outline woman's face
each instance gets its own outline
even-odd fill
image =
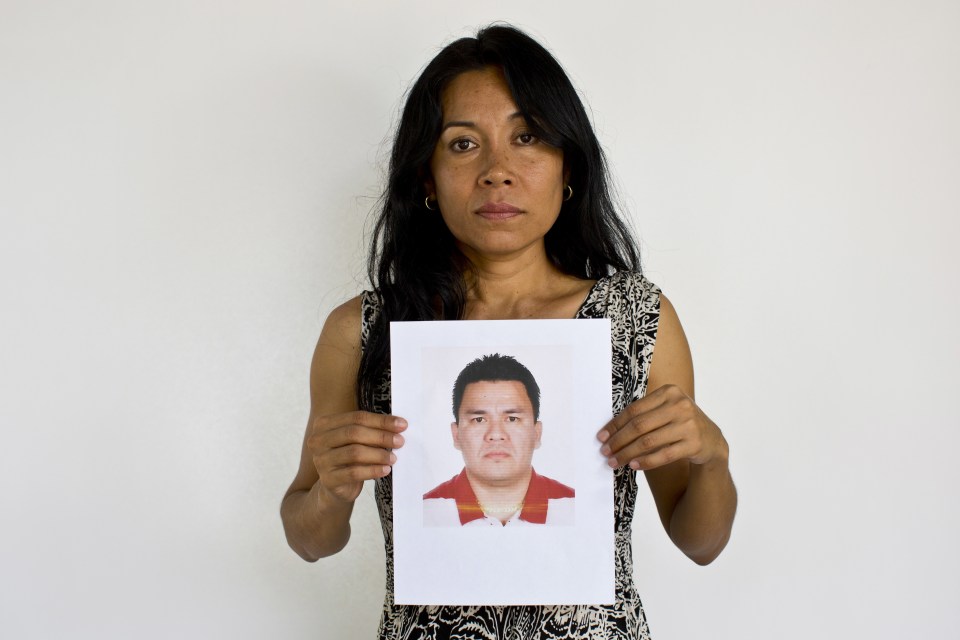
[[[454,78],[442,94],[443,128],[430,161],[432,179],[426,185],[428,193],[435,193],[440,214],[466,257],[476,264],[478,259],[502,259],[519,256],[528,251],[543,251],[543,238],[559,216],[565,183],[563,152],[535,137],[520,114],[500,69],[488,66],[481,70],[466,72]]]

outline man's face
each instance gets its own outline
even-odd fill
[[[465,389],[457,421],[451,424],[454,446],[462,452],[466,469],[471,481],[496,486],[507,486],[525,479],[530,469],[533,451],[540,446],[542,424],[534,419],[532,403],[523,384],[518,381],[482,381],[468,384]]]

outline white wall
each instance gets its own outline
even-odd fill
[[[580,2],[394,3],[348,7],[346,2],[56,2],[0,1],[0,457],[0,636],[7,638],[373,638],[383,589],[383,551],[369,491],[355,515],[354,538],[344,553],[310,566],[286,548],[277,512],[280,497],[294,472],[308,408],[307,377],[311,349],[328,310],[363,287],[364,226],[379,188],[385,143],[402,91],[439,45],[479,24],[503,18],[528,29],[554,50],[586,96],[643,243],[646,271],[671,297],[684,320],[697,364],[700,402],[729,436],[742,503],[731,544],[714,566],[697,568],[669,545],[644,494],[635,526],[636,575],[657,640],[696,638],[944,638],[960,628],[960,526],[956,384],[960,381],[956,244],[960,233],[960,6],[953,0],[635,3],[600,6]]]

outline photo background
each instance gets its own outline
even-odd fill
[[[495,19],[511,20],[550,45],[581,90],[642,243],[645,271],[672,299],[686,328],[696,366],[697,400],[728,437],[741,502],[731,544],[712,566],[696,567],[667,541],[642,480],[634,527],[635,576],[656,640],[771,638],[948,638],[960,628],[959,451],[960,301],[954,292],[960,271],[960,4],[953,0],[708,2],[511,2],[462,3],[214,2],[4,0],[0,5],[0,474],[0,636],[15,638],[374,638],[383,597],[383,545],[370,486],[357,502],[348,548],[314,565],[303,562],[285,546],[278,501],[294,475],[309,407],[307,380],[311,353],[328,311],[365,287],[363,233],[380,188],[392,123],[407,85],[442,43]]]
[[[576,399],[569,348],[564,346],[517,346],[501,345],[497,347],[423,347],[423,389],[432,391],[424,399],[424,414],[433,417],[422,428],[430,432],[424,452],[426,463],[424,493],[459,473],[464,467],[462,454],[453,445],[450,427],[452,420],[452,388],[457,376],[468,363],[481,356],[496,353],[513,356],[531,371],[541,390],[541,404],[540,419],[543,424],[540,448],[534,451],[532,463],[537,472],[576,489],[576,467],[569,443],[572,429],[593,429],[593,425],[574,425],[570,419],[570,403]]]

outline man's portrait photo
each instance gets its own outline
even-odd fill
[[[459,372],[452,389],[451,452],[458,450],[463,460],[463,468],[458,474],[423,494],[424,526],[477,526],[512,527],[532,525],[569,525],[574,523],[574,505],[575,491],[572,487],[537,473],[533,465],[533,457],[544,435],[544,426],[540,419],[541,394],[539,385],[529,369],[512,356],[493,353],[474,359]]]
[[[391,358],[392,410],[410,422],[391,474],[393,496],[395,583],[397,604],[510,605],[614,602],[614,539],[609,533],[613,517],[613,473],[596,445],[596,426],[611,420],[611,345],[610,320],[516,320],[391,323]],[[492,548],[496,554],[464,553],[464,549]]]

